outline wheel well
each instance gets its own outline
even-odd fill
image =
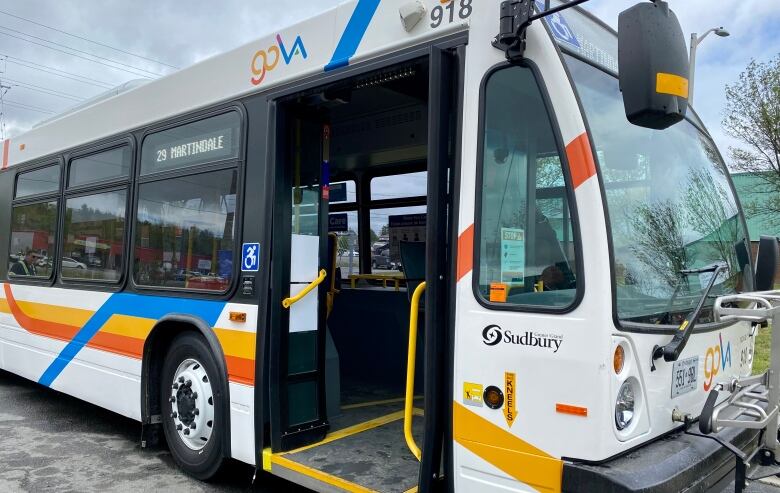
[[[143,429],[142,446],[156,445],[162,437],[160,430],[161,416],[161,405],[159,392],[162,370],[165,356],[174,338],[183,332],[192,332],[201,335],[210,347],[218,367],[218,379],[224,391],[224,396],[222,414],[224,421],[224,441],[222,450],[228,458],[230,454],[230,406],[229,387],[225,359],[221,346],[215,334],[207,324],[198,318],[186,315],[170,315],[160,320],[148,335],[144,344],[141,383],[141,417]]]

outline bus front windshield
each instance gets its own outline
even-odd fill
[[[635,126],[627,122],[617,78],[572,56],[566,58],[586,114],[604,184],[614,257],[612,269],[616,288],[617,315],[621,321],[631,324],[677,325],[696,304],[712,277],[711,273],[692,274],[683,272],[725,263],[729,269],[717,278],[712,294],[728,294],[743,289],[742,273],[750,263],[746,236],[738,205],[729,182],[728,172],[711,139],[687,120],[660,132]],[[712,296],[702,316],[700,323],[712,322]]]

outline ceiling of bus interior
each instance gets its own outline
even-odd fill
[[[321,120],[331,125],[330,163],[332,175],[355,170],[408,163],[418,165],[427,158],[427,130],[428,70],[425,64],[418,63],[395,67],[349,80],[299,97],[297,102],[310,110],[314,110]]]

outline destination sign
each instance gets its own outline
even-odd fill
[[[238,158],[239,143],[238,138],[240,126],[240,117],[233,111],[225,114],[162,131],[148,136],[143,144],[142,174],[145,174],[218,161]]]
[[[155,149],[155,161],[165,167],[167,162],[171,166],[178,166],[182,163],[191,164],[205,160],[212,161],[230,157],[234,153],[232,142],[232,129],[225,129],[218,132],[198,136],[192,139],[177,141]]]

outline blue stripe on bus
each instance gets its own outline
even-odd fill
[[[359,0],[355,9],[338,44],[331,60],[325,67],[325,72],[348,66],[350,60],[355,54],[379,5],[381,0]]]
[[[47,386],[51,386],[55,380],[80,351],[99,331],[108,320],[114,315],[121,315],[158,320],[168,314],[175,313],[185,314],[201,318],[211,327],[215,325],[226,303],[222,302],[148,296],[120,293],[111,296],[78,332],[59,354],[42,375],[38,383]]]

